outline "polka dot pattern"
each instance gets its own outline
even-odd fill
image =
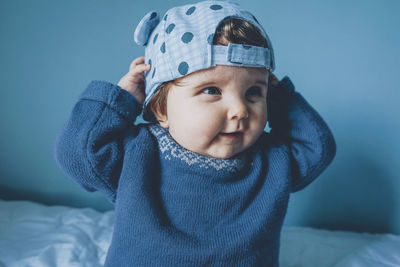
[[[184,43],[188,43],[191,42],[194,36],[191,32],[188,32],[184,33],[181,39]]]
[[[221,5],[213,5],[209,7],[211,8],[209,9],[216,10],[214,11],[219,10],[223,8]]]
[[[153,43],[154,44],[155,44],[158,37],[158,33],[154,36]]]
[[[169,25],[166,30],[166,33],[170,34],[174,29],[175,27],[175,23],[174,25],[173,23]]]
[[[166,51],[165,42],[163,42],[160,48],[160,51],[163,53],[167,52]]]
[[[186,75],[188,73],[189,67],[188,63],[186,62],[181,62],[179,65],[178,70],[181,75]]]
[[[155,12],[153,12],[150,17],[150,20],[154,19],[155,17],[156,19],[157,13]]]
[[[193,6],[187,10],[186,15],[192,15],[196,9],[196,8],[197,7]]]

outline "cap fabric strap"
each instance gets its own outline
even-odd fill
[[[213,66],[218,64],[221,65],[232,65],[237,66],[238,64],[242,66],[251,67],[264,67],[271,71],[272,68],[270,58],[270,50],[267,48],[256,46],[237,44],[229,43],[228,46],[218,45],[212,45],[212,61],[211,63]]]

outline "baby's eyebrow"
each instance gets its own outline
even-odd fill
[[[214,85],[217,83],[213,82],[203,82],[201,83],[200,83],[193,87],[193,89],[204,88],[208,86]]]

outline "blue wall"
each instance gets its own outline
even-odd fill
[[[276,74],[279,78],[289,75],[296,87],[323,116],[336,137],[338,148],[336,159],[319,179],[304,190],[292,196],[285,224],[360,231],[400,233],[400,126],[399,113],[400,89],[396,80],[400,73],[400,16],[400,2],[395,0],[374,1],[370,0],[336,1],[267,1],[243,0],[238,2],[256,15],[269,33],[275,49],[277,65]],[[143,54],[143,49],[133,44],[133,31],[141,17],[152,9],[163,13],[171,6],[189,2],[149,0],[146,5],[133,1],[88,0],[82,1],[9,0],[0,2],[0,83],[1,148],[0,153],[0,199],[28,199],[48,204],[60,204],[80,207],[89,206],[101,210],[112,208],[102,196],[96,193],[86,193],[65,177],[57,167],[53,158],[53,148],[56,135],[67,118],[78,96],[92,79],[102,79],[117,83],[127,70],[131,60]]]

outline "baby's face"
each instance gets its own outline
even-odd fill
[[[217,158],[229,158],[248,148],[256,141],[263,131],[267,120],[267,107],[266,98],[268,77],[266,69],[218,65],[209,69],[198,71],[178,79],[178,84],[171,87],[167,99],[167,119],[160,124],[169,130],[170,135],[183,147],[197,153]]]

